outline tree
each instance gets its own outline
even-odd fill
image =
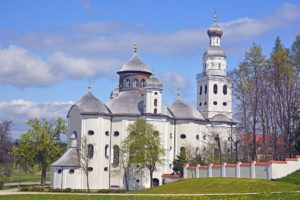
[[[12,149],[15,156],[17,165],[22,165],[29,169],[32,168],[36,164],[40,165],[41,171],[41,185],[46,185],[46,174],[50,164],[60,157],[64,150],[62,147],[60,138],[61,134],[66,133],[67,129],[64,121],[62,118],[58,118],[55,122],[50,122],[44,119],[41,120],[37,118],[33,118],[35,119],[31,119],[26,123],[31,127],[28,131],[22,135],[18,145]]]
[[[11,130],[12,122],[10,121],[4,121],[0,123],[0,181],[1,183],[1,179],[5,180],[11,176],[13,171],[13,161],[14,161],[12,153],[12,148],[13,144],[12,142],[10,128]]]
[[[94,150],[94,145],[89,143],[86,136],[83,136],[81,140],[81,147],[78,151],[78,158],[80,162],[80,166],[84,173],[85,173],[87,181],[86,183],[87,185],[88,192],[90,192],[89,181],[89,175],[90,167],[89,167],[91,159],[93,158]]]
[[[186,154],[186,150],[185,147],[181,147],[183,148],[181,149],[179,155],[176,155],[176,159],[173,162],[173,171],[176,173],[180,173],[181,175],[183,174],[183,170],[184,164],[185,164],[189,163],[189,159],[188,161]]]
[[[128,125],[128,132],[130,133],[124,141],[129,148],[129,162],[132,164],[139,165],[140,170],[144,168],[148,169],[150,178],[150,187],[154,186],[153,185],[153,174],[159,164],[162,164],[163,160],[162,157],[164,154],[164,149],[162,148],[160,138],[158,132],[154,129],[153,124],[147,123],[144,119],[140,118],[132,124]]]

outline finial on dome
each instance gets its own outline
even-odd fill
[[[214,18],[214,23],[216,23],[217,17],[216,11],[215,9]]]
[[[91,89],[91,82],[89,81],[88,90],[90,93]]]
[[[180,89],[177,89],[177,99],[179,99],[181,94],[180,93]]]
[[[138,47],[136,43],[134,45],[134,53],[137,53]]]
[[[155,75],[155,71],[153,66],[152,68],[152,73],[153,77]]]

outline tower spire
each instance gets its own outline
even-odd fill
[[[214,15],[213,19],[214,17],[214,23],[216,23],[217,17],[216,11],[215,9]]]
[[[88,87],[88,91],[91,92],[91,82],[89,80]]]

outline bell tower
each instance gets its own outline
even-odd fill
[[[230,119],[232,119],[232,107],[231,86],[231,82],[230,78],[226,74],[226,55],[224,50],[221,46],[221,38],[223,34],[223,30],[221,28],[216,22],[217,18],[215,14],[214,18],[214,22],[207,32],[209,39],[209,45],[207,49],[203,55],[203,68],[202,73],[197,75],[197,108],[201,113],[205,117],[209,119],[218,114],[224,115]]]

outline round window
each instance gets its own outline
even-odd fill
[[[185,134],[181,134],[180,137],[182,139],[186,139],[186,135]]]
[[[92,167],[88,167],[88,171],[90,172],[94,170],[93,169]]]
[[[70,174],[74,174],[74,169],[70,169],[69,172]]]
[[[62,172],[61,168],[60,170],[59,168],[57,171],[58,174],[61,174]]]
[[[117,131],[115,131],[114,134],[115,137],[119,136],[119,132]]]
[[[105,134],[107,136],[109,136],[109,131],[106,131]]]
[[[88,133],[88,135],[94,135],[94,131],[93,130],[89,130]]]

